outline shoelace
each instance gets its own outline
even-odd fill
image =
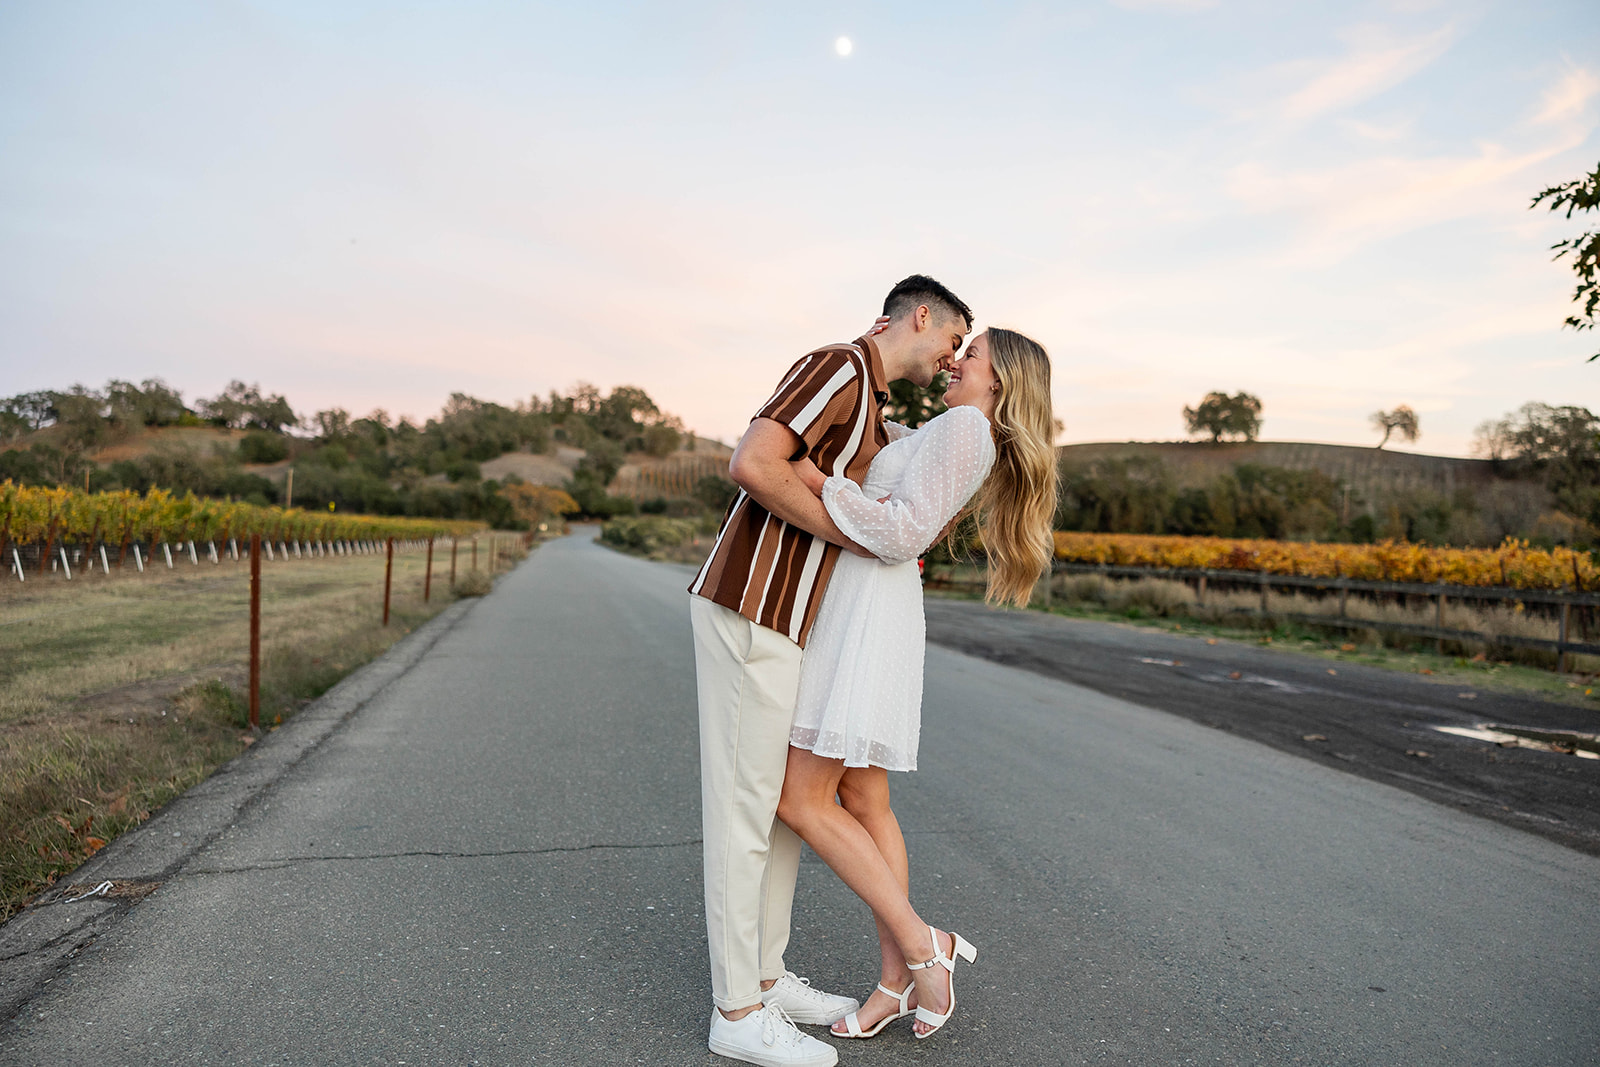
[[[770,1046],[778,1043],[780,1036],[784,1038],[786,1044],[795,1044],[802,1035],[793,1021],[784,1009],[776,1002],[765,1006],[762,1012],[763,1021],[762,1034],[763,1043]]]
[[[798,992],[810,997],[812,999],[819,1002],[825,999],[826,995],[817,990],[810,989],[810,985],[809,978],[799,976],[789,971],[787,977],[792,979],[802,987]]]

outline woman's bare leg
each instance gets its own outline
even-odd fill
[[[866,830],[903,891],[909,893],[909,865],[903,836],[889,802],[888,773],[880,767],[845,768],[838,790],[840,803]],[[903,991],[912,981],[912,973],[905,965],[904,955],[884,922],[874,914],[880,944],[880,983],[886,988]],[[898,1001],[875,989],[857,1014],[861,1027],[867,1030],[899,1009]],[[834,1024],[834,1033],[847,1034],[842,1021]],[[915,1008],[917,1001],[914,992],[906,1003]]]
[[[793,829],[870,908],[905,962],[931,959],[934,947],[929,941],[928,926],[909,904],[904,867],[898,875],[880,852],[874,838],[856,817],[834,802],[846,770],[842,761],[821,757],[791,745],[778,817]],[[918,1002],[939,1013],[947,1010],[949,1002],[947,975],[940,967],[908,972],[916,979]],[[887,809],[887,784],[884,780],[883,805]],[[950,938],[945,936],[938,947],[943,951]],[[903,854],[903,838],[898,849]],[[899,835],[897,824],[892,833]]]

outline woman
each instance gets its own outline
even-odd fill
[[[915,770],[919,735],[925,628],[916,558],[946,531],[975,494],[979,532],[989,563],[987,601],[1025,605],[1052,554],[1050,523],[1057,499],[1049,359],[1043,347],[1016,332],[992,327],[971,341],[964,357],[955,363],[944,399],[950,409],[914,432],[896,426],[891,441],[873,459],[864,485],[824,475],[807,459],[795,464],[798,475],[822,500],[840,529],[884,562],[843,553],[831,578],[803,659],[784,787],[778,813],[874,911],[882,957],[879,987],[860,1009],[833,1025],[834,1036],[865,1038],[913,1011],[915,1037],[927,1038],[954,1013],[954,956],[973,961],[976,949],[958,935],[928,926],[908,902],[908,864],[904,841],[889,802],[888,770]]]

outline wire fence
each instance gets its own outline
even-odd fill
[[[1262,572],[1203,568],[1163,568],[1056,562],[1052,573],[1090,575],[1127,579],[1164,579],[1191,585],[1197,606],[1206,607],[1208,596],[1227,590],[1249,589],[1260,595],[1257,607],[1221,606],[1222,612],[1349,630],[1374,630],[1436,640],[1442,652],[1444,642],[1475,643],[1490,647],[1517,647],[1554,652],[1558,671],[1566,672],[1573,654],[1600,655],[1600,644],[1592,641],[1600,593],[1581,591],[1553,591],[1432,583],[1418,583],[1296,576]],[[1483,602],[1512,606],[1521,612],[1531,608],[1549,617],[1557,630],[1554,637],[1446,627],[1446,607],[1452,602]],[[1372,601],[1388,600],[1408,607],[1431,606],[1432,625],[1348,613],[1352,594]],[[1270,600],[1274,592],[1308,593],[1322,602],[1337,601],[1330,611],[1312,613],[1274,610]]]
[[[469,538],[449,537],[314,540],[299,538],[274,538],[255,532],[244,538],[185,540],[130,539],[108,548],[104,540],[95,545],[39,542],[6,545],[8,576],[20,583],[44,581],[60,583],[91,581],[116,574],[135,578],[146,573],[247,564],[249,569],[249,668],[248,723],[253,729],[259,726],[260,694],[260,605],[264,561],[269,576],[272,565],[314,560],[335,561],[382,555],[385,560],[382,601],[382,626],[389,626],[395,551],[425,551],[423,602],[431,599],[436,550],[449,549],[449,587],[456,587],[460,564],[477,573],[482,552],[486,574],[492,581],[504,545],[514,542],[527,550],[534,536],[530,533],[480,533]]]

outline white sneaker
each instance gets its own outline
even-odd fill
[[[762,992],[763,1004],[779,1004],[794,1023],[828,1025],[859,1009],[860,1005],[855,999],[826,993],[811,987],[808,979],[786,972],[771,988]]]
[[[708,1046],[712,1053],[764,1067],[834,1067],[837,1063],[837,1052],[832,1046],[800,1032],[778,1004],[770,1004],[735,1021],[728,1020],[720,1011],[713,1009]]]

